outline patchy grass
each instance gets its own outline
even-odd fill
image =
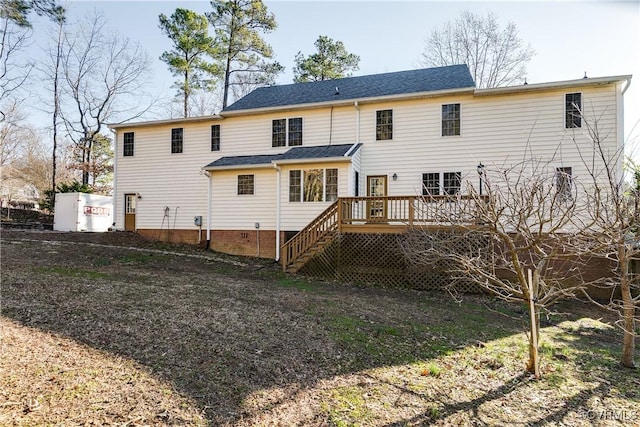
[[[97,245],[85,234],[32,234],[3,232],[0,343],[0,425],[213,425],[218,426],[291,425],[332,426],[503,425],[516,421],[524,425],[631,425],[640,424],[640,373],[619,367],[621,333],[603,313],[579,302],[562,304],[560,312],[544,320],[541,345],[543,378],[538,381],[523,373],[527,350],[525,309],[475,296],[465,296],[460,304],[444,294],[364,288],[286,276],[270,263],[223,256],[176,245],[155,245],[128,234],[95,235]],[[47,239],[78,239],[75,243],[37,241]]]

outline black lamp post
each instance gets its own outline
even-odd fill
[[[482,178],[484,171],[485,165],[480,162],[477,166],[477,172],[479,176],[479,195],[482,196],[482,192],[483,182]]]

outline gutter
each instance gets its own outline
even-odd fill
[[[341,162],[351,162],[350,158],[347,158],[343,156],[338,157],[326,157],[318,158],[296,159],[292,159],[276,160],[272,161],[272,164],[284,165],[289,164],[301,164],[318,163]]]
[[[272,163],[262,163],[264,164],[241,165],[218,166],[208,167],[201,168],[205,171],[215,171],[226,170],[249,169],[265,169],[272,168]]]
[[[114,135],[114,153],[113,184],[113,194],[112,198],[113,210],[113,222],[112,226],[114,231],[116,230],[117,206],[118,195],[117,194],[117,170],[118,148],[118,136],[117,129],[109,129]]]
[[[626,80],[626,84],[624,88],[621,93],[623,96],[629,87],[631,83],[632,76],[628,76],[628,78]]]
[[[165,124],[168,125],[172,124],[189,123],[223,120],[223,117],[219,115],[213,115],[211,116],[200,116],[183,118],[167,119],[154,120],[137,122],[121,123],[112,123],[107,125],[110,129],[114,129],[134,127],[156,126]]]
[[[474,92],[474,96],[486,96],[512,93],[538,91],[576,87],[593,86],[616,83],[622,81],[627,81],[631,79],[632,75],[621,75],[618,76],[590,78],[584,79],[584,78],[572,80],[547,83],[529,84],[525,85],[502,87],[495,88],[477,89]]]

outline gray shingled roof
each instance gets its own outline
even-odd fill
[[[273,161],[282,160],[296,160],[317,159],[343,157],[355,145],[351,144],[334,145],[299,147],[293,147],[284,153],[275,155],[234,156],[220,158],[213,162],[205,166],[205,168],[241,166],[256,166],[269,164]],[[360,143],[351,151],[350,156],[357,152],[362,144]]]
[[[336,101],[353,100],[384,96],[467,88],[474,89],[475,84],[466,64],[397,72],[312,82],[258,88],[223,110],[221,114],[225,112],[294,105],[309,104]]]

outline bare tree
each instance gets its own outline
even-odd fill
[[[4,120],[0,121],[0,168],[9,165],[19,157],[23,138],[26,131],[22,123],[25,118],[24,114],[20,111],[17,101],[4,103],[8,106],[4,110]]]
[[[514,23],[510,22],[502,29],[499,24],[496,17],[493,13],[489,13],[485,16],[481,16],[465,10],[455,22],[449,21],[440,28],[433,30],[420,59],[422,65],[432,67],[461,64],[467,64],[478,88],[487,88],[511,85],[515,83],[522,83],[526,75],[526,65],[531,59],[535,53],[530,45],[526,45],[519,37],[517,29]]]
[[[640,188],[638,184],[638,171],[634,170],[636,181],[635,186],[626,181],[621,167],[625,153],[624,145],[615,150],[608,148],[607,140],[608,136],[600,127],[597,119],[590,120],[582,114],[582,129],[592,142],[591,150],[581,150],[582,160],[590,180],[589,185],[587,211],[595,226],[592,233],[586,234],[583,245],[591,247],[594,252],[611,261],[613,266],[609,275],[601,279],[597,285],[607,291],[609,295],[608,301],[596,300],[586,293],[587,298],[599,306],[618,314],[619,319],[618,323],[623,332],[621,363],[624,367],[632,368],[636,366],[634,361],[636,326],[639,321],[637,312],[640,305]]]
[[[0,116],[0,120],[3,120],[6,113],[2,107],[9,96],[17,91],[28,79],[33,69],[33,61],[21,61],[17,60],[16,55],[22,48],[24,48],[30,37],[31,33],[30,29],[16,25],[8,16],[4,16],[0,14]]]
[[[117,122],[129,120],[140,116],[149,109],[153,102],[141,92],[149,71],[149,60],[139,45],[135,45],[128,40],[107,32],[103,17],[97,14],[87,22],[80,24],[77,34],[67,34],[63,56],[62,67],[65,83],[64,93],[68,100],[67,108],[63,108],[63,119],[69,133],[81,153],[82,184],[89,184],[93,144],[108,122]],[[129,100],[136,100],[135,106],[122,101],[126,95]]]
[[[577,220],[578,214],[584,208],[582,199],[576,197],[577,185],[566,175],[546,161],[530,157],[515,165],[481,170],[482,190],[468,183],[465,197],[458,195],[448,196],[444,203],[429,195],[424,196],[416,210],[431,210],[430,218],[436,218],[436,224],[427,224],[408,233],[402,247],[408,260],[414,265],[432,265],[448,271],[453,277],[452,290],[457,281],[466,281],[505,301],[527,305],[530,318],[528,371],[540,377],[538,350],[540,310],[550,306],[558,300],[578,295],[586,285],[577,267],[589,254],[588,250],[582,251],[576,242],[581,232],[591,226],[590,222]]]

